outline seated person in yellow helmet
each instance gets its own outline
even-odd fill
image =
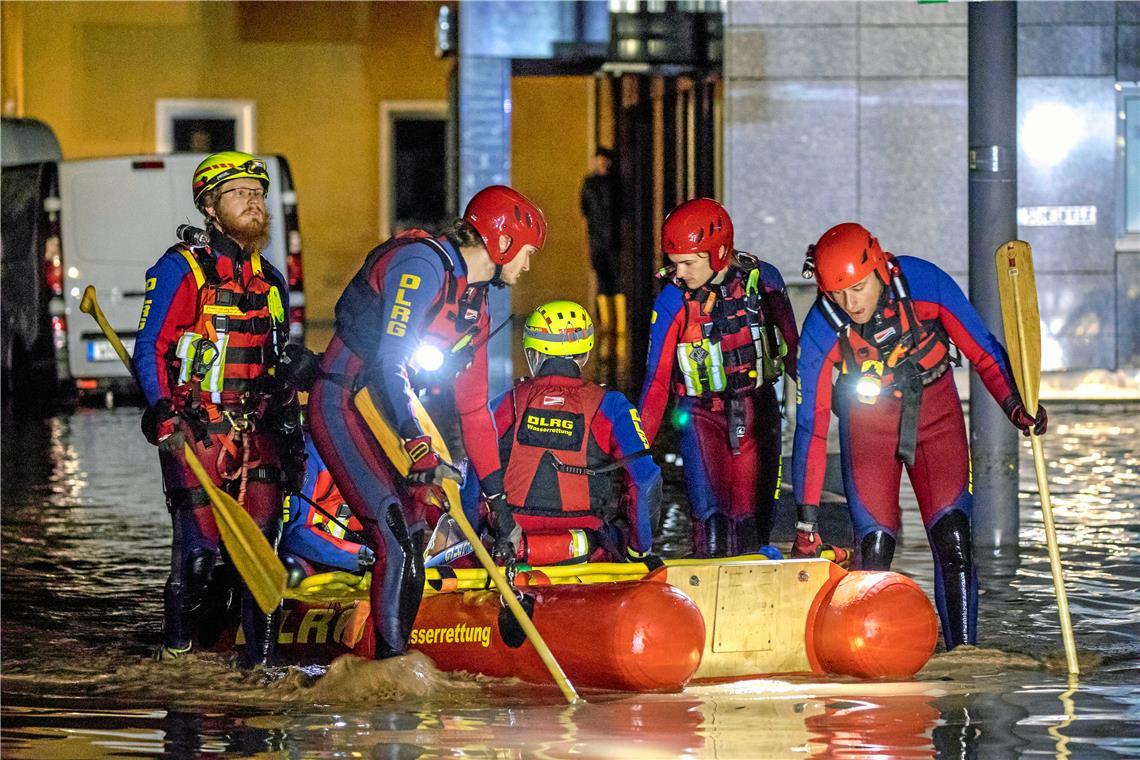
[[[525,323],[523,344],[531,374],[491,403],[503,462],[505,504],[491,504],[492,532],[497,556],[504,560],[514,559],[534,565],[622,559],[660,564],[650,553],[661,502],[661,473],[651,456],[635,409],[622,393],[581,378],[581,371],[594,345],[594,326],[584,307],[571,301],[554,301],[537,308]],[[615,508],[613,474],[624,469],[620,492]]]

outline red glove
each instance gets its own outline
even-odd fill
[[[403,445],[412,463],[409,468],[408,479],[418,482],[429,482],[434,480],[434,471],[441,464],[442,460],[432,446],[431,438],[425,434],[417,437],[403,440]]]
[[[1028,436],[1030,431],[1039,436],[1046,432],[1048,421],[1045,407],[1039,403],[1036,417],[1031,417],[1022,402],[1014,396],[1010,396],[1002,405],[1002,409],[1011,423]]]
[[[850,552],[843,548],[823,543],[817,529],[816,525],[812,523],[797,522],[795,539],[789,555],[792,559],[815,558],[825,558],[845,568],[849,565],[851,557]]]

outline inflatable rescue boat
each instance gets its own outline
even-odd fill
[[[726,681],[765,675],[807,673],[873,678],[908,678],[920,669],[934,652],[938,627],[936,613],[923,591],[910,579],[894,572],[849,572],[824,559],[773,561],[759,555],[727,559],[671,560],[653,573],[635,563],[596,563],[520,569],[514,580],[521,601],[571,682],[579,688],[633,691],[675,691],[690,682]],[[423,601],[411,633],[410,647],[430,656],[440,669],[516,678],[535,683],[550,683],[549,673],[481,569],[429,570]],[[307,577],[286,601],[279,637],[279,656],[287,662],[323,663],[347,652],[370,658],[374,647],[366,580],[343,572]],[[231,634],[219,646],[242,643]]]

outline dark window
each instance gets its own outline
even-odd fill
[[[188,118],[173,118],[174,148],[175,152],[192,152],[205,153],[236,149],[236,121],[231,118]]]
[[[435,228],[448,221],[446,181],[446,119],[400,118],[394,119],[394,160],[393,189],[395,230],[417,227]]]

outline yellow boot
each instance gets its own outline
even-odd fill
[[[612,330],[612,307],[611,296],[600,294],[596,298],[597,304],[597,319],[595,323],[598,334],[609,334]]]
[[[626,299],[625,294],[620,293],[612,295],[616,327],[616,334],[620,337],[624,337],[627,333],[627,322]]]

